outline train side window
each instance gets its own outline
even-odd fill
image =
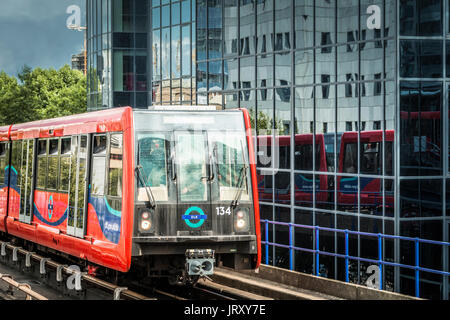
[[[344,165],[343,172],[346,173],[357,173],[358,168],[357,159],[358,155],[357,152],[357,143],[350,143],[345,146],[344,155]]]
[[[94,136],[93,149],[93,153],[96,154],[106,154],[107,141],[107,137],[104,135],[100,136]]]
[[[393,159],[393,143],[391,142],[385,142],[385,159],[386,171],[386,175],[392,176],[394,172],[393,170],[394,166]]]
[[[2,157],[6,156],[6,143],[0,143],[0,157]]]
[[[302,145],[296,145],[295,148],[295,156],[296,170],[300,170],[311,171],[313,170],[313,159],[312,144],[306,144]]]
[[[60,164],[59,162],[59,191],[68,192],[70,185],[70,174],[72,147],[72,138],[62,138],[61,141]]]
[[[58,172],[58,158],[56,157],[49,157],[48,160],[48,170],[47,185],[47,189],[53,190],[57,190]]]
[[[123,161],[123,134],[113,134],[110,138],[109,166],[109,176],[108,191],[108,195],[113,196],[122,197],[122,183]]]
[[[48,166],[47,181],[47,183],[46,188],[50,190],[57,190],[58,186],[58,150],[59,140],[57,139],[50,139],[49,142]]]
[[[372,142],[373,143],[361,143],[361,174],[373,174],[378,175],[382,173],[380,163],[379,161],[380,157],[380,144]]]
[[[3,185],[5,182],[5,175],[6,163],[7,159],[6,158],[6,143],[0,143],[0,185]]]
[[[48,161],[47,154],[47,144],[48,140],[39,140],[38,143],[38,154],[37,181],[37,188],[46,190],[47,168]]]
[[[58,139],[53,139],[49,141],[49,155],[58,155]]]
[[[92,194],[99,196],[103,196],[105,193],[105,188],[106,166],[106,149],[107,139],[106,135],[94,135],[93,142],[93,151],[92,174]]]
[[[87,136],[81,136],[79,151],[80,152],[84,154],[87,153],[87,145],[88,139],[87,141]]]
[[[280,150],[280,155],[279,164],[280,168],[290,168],[290,146],[280,146],[279,152]]]
[[[47,140],[42,140],[38,141],[38,153],[39,157],[41,155],[46,155],[47,153]]]
[[[71,154],[71,138],[63,138],[65,139],[61,139],[61,155],[66,155]]]
[[[16,173],[17,175],[17,186],[20,187],[21,180],[21,176],[22,156],[22,141],[14,141],[12,144],[12,151],[11,166],[12,172]]]

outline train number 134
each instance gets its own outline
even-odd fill
[[[216,211],[218,216],[224,216],[226,215],[231,216],[231,209],[229,206],[228,208],[224,207],[216,207]]]

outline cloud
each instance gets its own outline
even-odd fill
[[[85,0],[2,0],[2,9],[0,13],[0,69],[11,75],[16,75],[25,64],[34,68],[38,67],[47,68],[51,67],[59,68],[66,63],[70,65],[72,54],[80,53],[83,49],[83,33],[67,29],[66,21],[69,16],[66,12],[67,7],[72,4],[79,5]],[[84,13],[84,4],[81,9]],[[81,24],[85,24],[83,18]]]
[[[4,45],[5,44],[0,43],[0,71],[1,71],[5,71],[7,74],[11,74],[16,72],[18,70],[13,70],[12,66],[16,65],[15,64],[15,59],[13,50]],[[6,67],[2,70],[1,66],[5,66]]]
[[[0,15],[0,20],[6,19],[10,20],[11,19],[18,21],[41,22],[51,20],[62,16],[65,17],[66,13],[66,8],[71,5],[78,5],[84,14],[85,2],[84,0],[2,0]]]

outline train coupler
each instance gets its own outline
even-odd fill
[[[188,249],[185,254],[186,258],[186,271],[189,276],[195,276],[206,277],[214,274],[214,269],[215,261],[214,254],[215,254],[214,250],[208,249]]]

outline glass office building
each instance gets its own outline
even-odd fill
[[[93,110],[123,106],[146,109],[152,105],[214,105],[220,108],[246,107],[250,110],[256,132],[261,216],[266,220],[443,241],[449,241],[450,184],[449,150],[450,136],[448,116],[450,83],[450,0],[99,0],[87,0],[88,20],[88,109]],[[271,245],[267,254],[264,250],[263,260],[272,265],[312,273],[317,269],[313,253],[298,251],[292,256],[287,248]],[[383,266],[383,289],[414,295],[415,271],[406,268]],[[414,243],[393,239],[383,239],[383,261],[415,265]],[[445,247],[424,243],[420,245],[420,267],[449,271],[449,253]],[[421,272],[420,291],[422,297],[448,299],[449,278],[441,275]],[[378,239],[362,235],[349,235],[349,254],[356,257],[379,260]],[[321,276],[345,280],[345,259],[333,256],[321,256],[319,268]],[[340,254],[345,252],[344,234],[330,231],[320,233],[320,250]],[[368,269],[373,263],[351,260],[349,266],[349,281],[364,285],[370,276]],[[292,238],[296,248],[316,248],[312,230],[296,228]],[[268,241],[289,246],[289,227],[270,224]]]

